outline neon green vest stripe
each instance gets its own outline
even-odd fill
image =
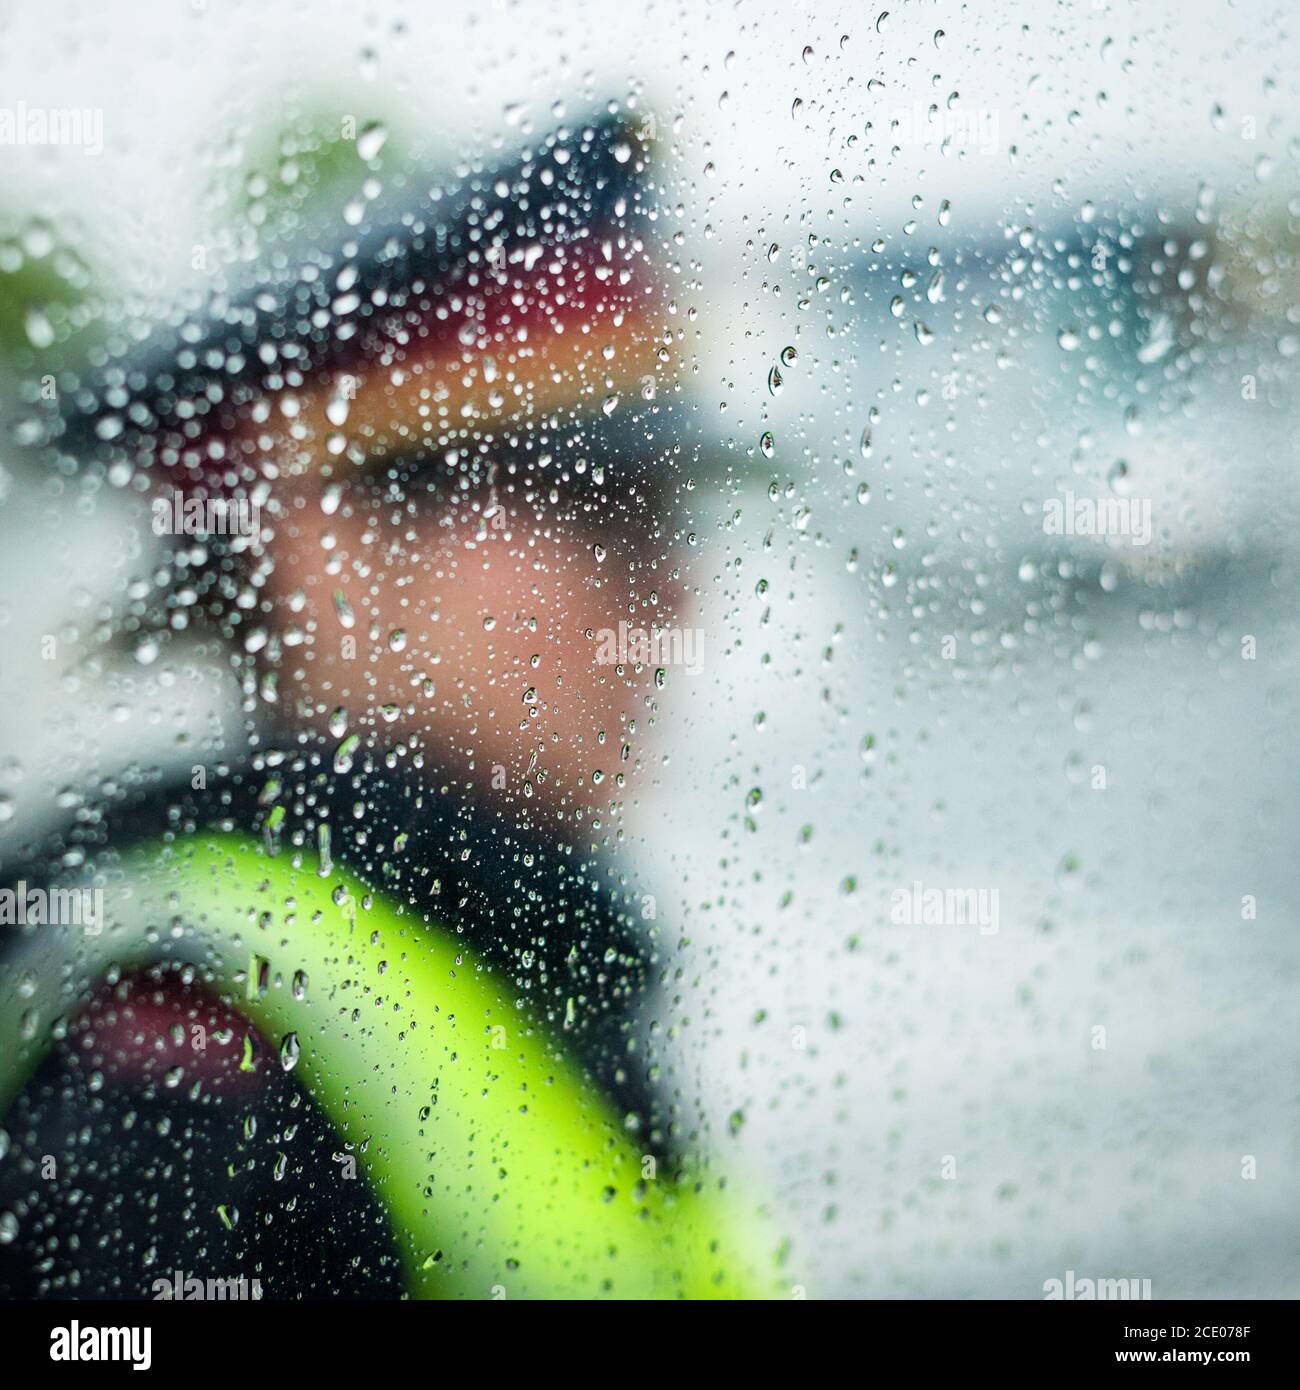
[[[28,958],[0,988],[0,1107],[5,1108],[51,1044],[53,1032],[113,964],[127,970],[159,959],[184,960],[210,973],[209,984],[277,1044],[292,1033],[299,1049],[295,1072],[352,1149],[387,1211],[405,1262],[409,1291],[419,1297],[771,1297],[778,1292],[774,1259],[753,1249],[761,1220],[716,1178],[677,1184],[661,1173],[643,1182],[643,1155],[610,1111],[555,1045],[462,946],[398,913],[354,876],[335,868],[323,879],[309,855],[268,858],[256,842],[237,836],[198,836],[163,848],[133,852],[105,883],[106,929],[96,937],[67,926],[37,927]],[[259,992],[254,957],[267,963],[269,986]],[[308,977],[304,998],[291,987],[297,971]]]

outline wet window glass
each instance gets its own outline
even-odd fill
[[[1282,1297],[1296,1289],[1295,785],[1300,186],[1295,15],[1279,4],[654,4],[193,4],[9,8],[0,67],[0,1296],[115,1300]]]

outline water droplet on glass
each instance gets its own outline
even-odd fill
[[[279,1051],[280,1062],[284,1071],[288,1072],[293,1070],[299,1059],[301,1050],[297,1034],[289,1031],[282,1040]]]
[[[383,147],[388,137],[387,129],[380,122],[371,122],[362,128],[357,137],[356,147],[359,157],[367,162],[375,158]]]

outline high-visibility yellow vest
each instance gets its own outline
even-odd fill
[[[773,1251],[766,1249],[760,1213],[716,1176],[694,1174],[688,1183],[661,1172],[560,1048],[461,943],[404,916],[350,873],[333,867],[325,878],[309,854],[269,856],[256,840],[228,834],[196,836],[126,853],[118,867],[104,872],[105,921],[97,935],[77,926],[45,925],[32,929],[21,964],[0,983],[0,1114],[7,1107],[90,991],[107,973],[169,960],[194,966],[197,979],[239,1009],[280,1053],[347,1143],[388,1213],[412,1295],[420,1297],[693,1298],[775,1296],[781,1291]]]

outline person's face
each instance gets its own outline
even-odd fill
[[[533,807],[566,819],[620,801],[645,751],[656,691],[654,669],[600,663],[600,634],[624,622],[645,628],[670,622],[679,597],[664,548],[643,541],[656,527],[647,497],[630,487],[611,505],[608,486],[579,478],[581,498],[561,498],[547,474],[522,465],[492,470],[492,483],[430,497],[419,487],[356,478],[336,487],[316,478],[300,489],[289,519],[277,524],[268,587],[282,635],[299,630],[312,640],[283,646],[282,677],[300,715],[319,725],[340,707],[347,711],[348,733],[377,727],[385,742],[422,740],[426,761],[450,781],[467,781],[498,804]]]

